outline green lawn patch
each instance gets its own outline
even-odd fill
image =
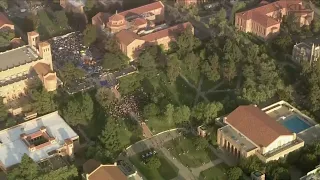
[[[130,160],[134,166],[138,169],[138,171],[142,173],[147,179],[152,180],[169,180],[176,177],[178,174],[178,169],[170,162],[160,153],[158,153],[158,156],[160,160],[161,164],[160,168],[156,170],[151,170],[146,167],[143,162],[141,158],[140,154],[130,157]]]
[[[204,92],[205,92],[216,86],[219,82],[220,84],[220,80],[216,81],[212,81],[207,78],[208,77],[203,76],[203,79],[201,87],[201,91]]]
[[[166,143],[165,147],[169,149],[170,153],[176,158],[183,164],[188,167],[198,167],[202,165],[203,163],[207,163],[218,158],[209,150],[211,149],[198,149],[196,148],[194,140],[190,138],[186,138],[182,136],[171,141]]]
[[[199,180],[227,180],[226,172],[228,168],[228,166],[226,164],[222,163],[213,167],[201,172],[200,175]]]
[[[156,134],[166,130],[175,128],[175,125],[173,123],[169,123],[168,121],[161,119],[157,117],[153,117],[149,119],[148,118],[147,124],[150,129],[154,135],[155,134]]]
[[[194,100],[196,95],[196,93],[195,89],[191,87],[180,77],[178,77],[175,83],[172,84],[168,83],[165,84],[163,82],[161,86],[163,90],[163,91],[167,96],[172,103],[178,105],[183,105],[192,106]]]

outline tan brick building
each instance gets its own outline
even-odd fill
[[[0,53],[0,96],[4,98],[4,104],[15,100],[25,95],[29,84],[33,82],[35,78],[39,78],[43,84],[45,89],[49,91],[54,91],[57,87],[57,78],[56,74],[53,70],[52,62],[51,49],[50,44],[46,42],[40,42],[39,38],[39,34],[36,32],[28,32],[28,45],[23,46],[4,52]]]
[[[317,125],[306,116],[286,102],[281,101],[262,109],[258,108],[257,106],[251,105],[240,106],[223,119],[224,126],[217,131],[217,142],[220,147],[234,155],[236,157],[247,157],[255,155],[264,162],[268,162],[273,160],[277,160],[285,156],[289,153],[303,147],[305,142],[303,138],[310,136],[308,130],[312,131],[312,127]]]
[[[264,1],[262,2],[259,7],[246,11],[240,12],[235,14],[235,26],[240,30],[244,32],[249,32],[254,34],[264,39],[267,39],[276,36],[280,31],[280,26],[283,16],[292,14],[295,18],[296,22],[301,26],[306,25],[310,25],[313,19],[314,15],[313,11],[304,7],[301,0],[282,0],[271,3]]]

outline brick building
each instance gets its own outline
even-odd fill
[[[313,19],[314,15],[313,11],[304,7],[301,0],[282,0],[271,3],[265,1],[261,2],[260,6],[250,10],[241,12],[235,14],[235,26],[240,30],[244,32],[249,32],[254,34],[264,39],[268,39],[277,35],[280,31],[280,26],[283,16],[292,15],[294,16],[296,22],[301,26],[306,25],[310,25]]]

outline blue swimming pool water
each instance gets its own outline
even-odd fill
[[[298,133],[304,130],[310,128],[308,127],[312,127],[303,120],[299,118],[301,117],[294,115],[293,115],[287,118],[283,121],[280,123],[283,125],[288,129],[293,132],[296,133]]]

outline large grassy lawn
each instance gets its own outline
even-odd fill
[[[207,163],[213,160],[217,159],[217,157],[208,149],[198,149],[196,148],[194,140],[190,138],[184,137],[183,136],[166,143],[165,147],[169,149],[170,153],[175,157],[183,164],[186,166],[191,167],[198,167],[202,165],[203,163]]]
[[[168,121],[161,119],[157,117],[155,117],[148,119],[148,120],[147,124],[150,129],[154,135],[155,134],[156,134],[166,130],[175,128],[175,125],[173,123],[169,123]]]
[[[151,180],[169,180],[176,177],[178,174],[178,169],[170,162],[160,153],[158,153],[158,156],[160,160],[161,164],[160,168],[156,170],[151,170],[146,167],[143,163],[142,158],[141,160],[140,155],[137,155],[130,157],[130,160],[138,170],[141,173],[148,179]]]
[[[164,93],[166,94],[170,101],[172,101],[174,104],[191,106],[193,104],[196,94],[196,90],[191,87],[180,77],[178,77],[175,83],[171,84],[170,83],[162,84],[161,85],[162,88]]]
[[[222,163],[213,167],[201,172],[200,175],[199,180],[227,180],[226,174],[225,174],[228,168],[228,166],[226,164]]]

